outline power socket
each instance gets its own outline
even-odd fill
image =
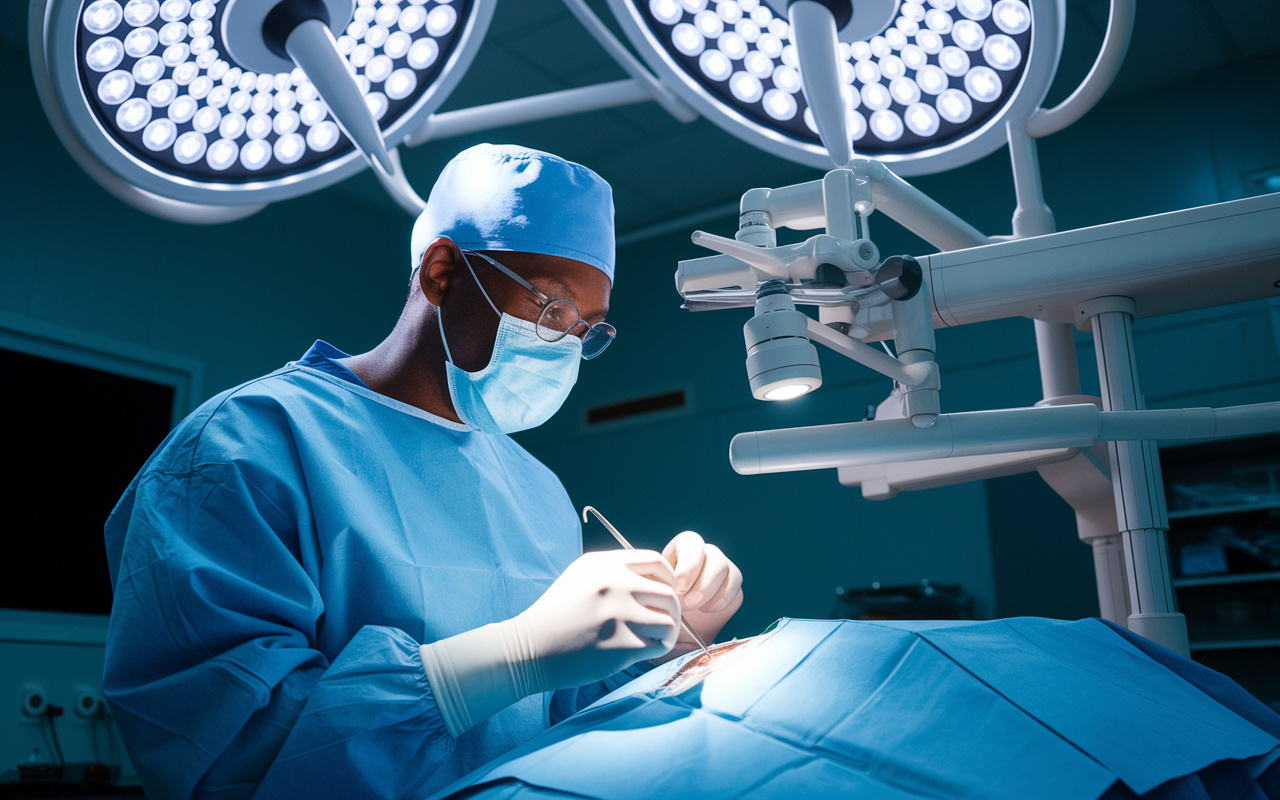
[[[48,695],[43,686],[37,683],[24,683],[22,689],[19,724],[29,726],[35,726],[40,724],[47,713],[50,705]]]

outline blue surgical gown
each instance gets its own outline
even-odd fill
[[[103,689],[150,798],[189,797],[420,798],[515,747],[629,679],[626,675],[579,690],[526,698],[454,739],[447,733],[421,665],[418,646],[514,616],[529,607],[581,552],[581,528],[560,480],[511,439],[444,420],[370,390],[334,360],[345,354],[319,341],[300,361],[212,398],[174,430],[136,477],[106,523],[106,544],[115,596],[108,637]]]

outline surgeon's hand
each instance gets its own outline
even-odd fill
[[[673,567],[675,578],[675,589],[680,598],[682,617],[709,644],[741,606],[743,599],[741,570],[716,546],[708,543],[698,534],[692,531],[685,531],[672,539],[664,549],[662,555]],[[682,655],[699,647],[682,627],[677,643],[668,656],[658,658],[659,662]]]
[[[639,661],[663,656],[673,649],[680,629],[681,609],[676,590],[676,573],[664,555],[648,550],[621,550],[586,554],[574,561],[531,607],[515,618],[468,631],[419,647],[423,667],[446,730],[455,737],[522,698],[552,690],[582,686],[610,676]]]
[[[666,557],[652,550],[617,550],[585,554],[575,561],[529,609],[507,623],[509,638],[521,642],[525,657],[535,663],[540,691],[575,687],[606,678],[639,661],[665,655],[675,646],[680,628],[681,610],[676,591],[677,577]]]

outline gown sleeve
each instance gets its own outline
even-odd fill
[[[108,524],[108,542],[124,539],[114,565],[115,597],[107,645],[103,689],[149,797],[155,800],[192,797],[391,798],[408,796],[451,756],[455,743],[446,731],[421,665],[417,642],[398,628],[364,626],[331,661],[316,647],[324,610],[318,585],[319,561],[309,515],[286,512],[289,487],[272,486],[233,463],[205,463],[184,472],[145,471]]]

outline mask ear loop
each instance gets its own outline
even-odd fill
[[[466,265],[482,294],[491,307],[501,319],[502,313],[497,308],[490,297],[484,289],[466,255],[466,251],[459,249],[463,256]],[[437,317],[442,343],[444,347],[447,361],[452,364],[453,363],[444,330],[442,319],[442,307],[437,307]]]

